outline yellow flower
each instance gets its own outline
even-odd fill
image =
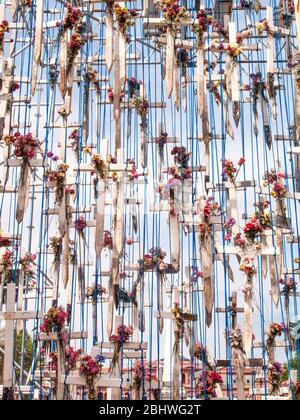
[[[92,160],[96,162],[100,161],[100,155],[95,153],[92,155]]]
[[[65,177],[65,173],[63,172],[59,172],[58,175],[58,177],[63,178]]]
[[[263,31],[264,29],[264,24],[260,22],[256,24],[256,28],[260,35]]]
[[[275,191],[271,191],[270,195],[275,198],[276,196],[276,192]]]
[[[5,134],[3,141],[4,139],[5,144],[7,145],[11,144],[11,141],[10,136],[6,135]]]
[[[87,146],[82,149],[83,151],[83,153],[91,154],[91,148],[88,146]]]

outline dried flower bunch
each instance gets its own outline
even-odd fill
[[[27,287],[30,289],[34,287],[35,285],[35,280],[36,272],[34,266],[34,262],[36,259],[36,254],[26,253],[24,257],[20,258],[18,262],[20,266],[20,270],[27,276]]]
[[[9,31],[9,25],[8,21],[4,20],[0,23],[0,48],[3,49],[4,43],[4,39],[5,33],[8,33]]]
[[[114,8],[116,20],[117,20],[119,27],[121,32],[125,35],[126,31],[130,26],[134,26],[134,22],[130,21],[132,17],[137,15],[137,13],[134,9],[130,10],[127,9],[126,6],[122,6],[118,3],[116,3]]]
[[[79,141],[80,139],[79,134],[79,130],[77,129],[75,129],[69,134],[68,139],[71,141],[72,149],[75,153],[78,153],[79,149]]]
[[[92,163],[95,169],[95,173],[96,171],[99,175],[101,179],[107,179],[108,177],[108,167],[107,162],[105,162],[101,155],[97,153],[94,153],[92,156]]]
[[[141,388],[143,381],[145,381],[149,382],[154,381],[157,379],[155,370],[153,368],[149,362],[145,361],[138,360],[134,363],[133,368],[133,379],[134,387],[137,391]]]
[[[66,367],[67,371],[72,371],[76,370],[80,355],[82,354],[82,349],[75,350],[72,346],[67,346],[65,350],[65,355]],[[49,355],[49,370],[57,372],[58,368],[58,359],[57,352],[51,352]]]
[[[132,336],[133,332],[133,328],[132,326],[128,326],[121,324],[117,327],[117,334],[114,334],[109,337],[109,341],[113,343],[117,343],[122,345],[124,343],[129,341],[130,336]]]
[[[283,293],[288,294],[292,292],[295,292],[297,288],[297,283],[294,278],[290,278],[286,280],[282,279],[280,279],[280,283],[283,287],[282,286],[282,291]]]
[[[247,277],[253,277],[256,273],[257,272],[254,264],[254,258],[248,257],[244,257],[246,258],[243,258],[242,262],[240,265],[239,269],[246,274]]]
[[[10,250],[8,249],[7,248],[1,257],[0,262],[0,284],[4,284],[3,279],[8,273],[10,269],[11,270],[13,266],[13,252]]]
[[[142,85],[142,81],[137,79],[133,77],[131,77],[127,79],[128,93],[130,98],[132,98],[135,96],[139,96],[140,94],[140,86]]]
[[[275,322],[269,324],[266,333],[266,337],[267,335],[266,342],[266,348],[268,352],[270,351],[273,346],[274,346],[276,337],[280,337],[283,331],[283,325]]]
[[[65,350],[66,366],[68,371],[72,371],[76,370],[80,355],[82,354],[82,349],[78,349],[78,350],[75,349],[71,346],[67,346]]]
[[[268,22],[265,20],[261,21],[263,22],[259,22],[256,24],[256,28],[259,36],[263,34],[264,31],[268,32],[267,33],[271,30],[270,29]]]
[[[223,173],[228,179],[230,181],[233,183],[234,183],[242,166],[244,165],[245,161],[245,159],[244,158],[240,158],[238,162],[237,166],[229,159],[224,159],[223,164]]]
[[[226,241],[230,241],[232,237],[232,229],[235,224],[236,226],[236,221],[235,219],[231,217],[224,223],[224,229],[226,233],[224,239]]]
[[[236,43],[232,43],[222,44],[224,43],[219,44],[218,48],[220,52],[224,52],[226,53],[233,58],[237,58],[240,54],[242,51],[242,50],[238,42],[234,42]]]
[[[62,243],[62,239],[63,238],[54,236],[50,238],[50,247],[52,248],[54,255],[54,261],[57,262],[58,262],[60,252],[61,252]]]
[[[62,199],[65,191],[65,186],[66,174],[68,170],[69,166],[69,165],[63,162],[58,164],[56,169],[48,169],[45,171],[45,175],[47,178],[50,187],[55,187],[55,204],[60,205]]]
[[[70,30],[74,28],[77,24],[81,22],[83,15],[82,11],[78,8],[77,7],[73,7],[70,3],[66,3],[65,6],[66,9],[64,18],[63,18],[62,22],[57,22],[56,24],[59,28],[62,35],[66,30],[70,29]]]
[[[284,181],[286,178],[285,174],[281,172],[277,173],[275,170],[271,170],[271,171],[266,173],[264,176],[264,180],[263,184],[266,188],[266,186],[270,186],[271,187],[271,191],[270,193],[272,197],[281,199],[285,197],[288,190],[287,189],[284,184]]]
[[[179,6],[179,1],[177,0],[158,0],[157,3],[158,7],[163,11],[163,15],[168,24],[174,24],[178,23],[182,20],[187,20],[190,16],[185,7]]]
[[[79,25],[76,29],[75,34],[74,32],[71,36],[70,42],[68,43],[67,62],[68,60],[67,67],[67,74],[69,74],[76,58],[81,48],[85,43],[87,39],[85,35],[82,34],[82,29]]]
[[[230,331],[229,337],[230,341],[230,345],[231,349],[243,350],[243,335],[242,330],[238,327]]]
[[[21,0],[21,5],[24,7],[32,7],[32,0]]]
[[[208,91],[211,92],[214,97],[217,104],[218,106],[222,101],[222,99],[220,94],[218,88],[224,82],[212,80],[208,80],[206,86]]]
[[[215,390],[218,384],[224,383],[223,382],[221,375],[214,371],[212,371],[205,369],[203,374],[199,377],[196,384],[196,388],[202,398],[210,399],[210,398],[215,396]]]
[[[282,382],[282,376],[285,372],[285,369],[281,363],[274,361],[276,362],[269,362],[267,366],[267,376],[270,383],[272,387],[271,390],[271,395],[278,395],[280,392],[280,386]]]
[[[68,314],[64,309],[64,308],[60,306],[61,307],[51,307],[48,311],[46,315],[44,317],[42,325],[40,327],[41,332],[47,333],[48,334],[55,328],[60,332],[65,323],[68,318]]]
[[[86,381],[88,389],[88,399],[92,400],[96,399],[95,381],[98,375],[100,375],[102,370],[102,365],[98,360],[94,359],[89,355],[86,354],[81,357],[79,369],[80,374],[86,378]]]
[[[198,231],[200,236],[200,240],[203,240],[207,237],[205,236],[211,234],[212,230],[212,224],[210,218],[213,216],[218,216],[222,213],[220,205],[216,202],[215,201],[213,197],[208,197],[205,202],[204,208],[203,208],[201,216],[201,222],[198,226]]]
[[[12,81],[11,84],[9,91],[9,93],[12,93],[20,89],[20,84],[14,81]]]
[[[149,250],[148,254],[144,254],[143,260],[138,261],[141,263],[144,270],[151,270],[155,268],[159,270],[160,271],[165,271],[165,270],[168,266],[168,264],[164,262],[164,259],[166,255],[167,254],[160,249],[162,248],[153,248]]]
[[[113,102],[114,98],[113,88],[110,85],[107,89],[107,93],[108,99],[110,102]],[[124,91],[125,90],[121,89],[120,97],[120,101],[121,103],[124,99]]]
[[[117,333],[115,334],[110,335],[109,340],[112,343],[114,343],[114,352],[110,368],[110,372],[111,372],[115,369],[114,368],[119,361],[119,358],[122,347],[124,343],[128,342],[133,333],[133,328],[134,327],[121,324],[117,327]]]
[[[7,135],[3,138],[6,145],[12,145],[14,148],[13,156],[17,158],[28,159],[33,159],[38,151],[41,147],[41,142],[33,137],[32,133],[29,133],[23,136],[19,131],[13,135]]]
[[[191,177],[191,170],[188,166],[188,162],[191,154],[187,152],[185,147],[180,147],[176,146],[171,150],[171,154],[174,158],[174,163],[176,164],[168,169],[168,174],[172,176],[172,180],[178,180],[183,181],[186,179],[190,179]]]
[[[99,284],[97,284],[97,287],[94,285],[87,288],[86,293],[86,297],[89,301],[93,303],[98,300],[99,296],[100,298],[104,295],[107,294],[107,289]]]
[[[185,322],[182,309],[178,306],[180,305],[176,303],[172,309],[172,314],[174,315],[174,319],[173,328],[175,338],[175,342],[179,340],[184,337],[183,336],[185,331]]]
[[[213,16],[213,11],[211,8],[207,10],[203,9],[199,10],[196,17],[196,22],[193,26],[193,30],[197,35],[199,40],[202,40],[202,38],[205,32],[207,32],[209,24],[210,25],[212,25],[213,21],[212,14]]]
[[[263,232],[264,228],[261,224],[260,221],[260,220],[255,217],[254,217],[248,222],[247,222],[243,229],[244,234],[247,239],[252,242]]]
[[[111,250],[113,247],[113,241],[111,233],[109,231],[105,230],[103,233],[102,247]]]
[[[87,223],[84,217],[85,216],[81,216],[77,219],[76,219],[74,224],[75,226],[76,231],[80,233],[84,233],[83,232],[87,225]]]
[[[132,104],[137,110],[138,115],[141,117],[141,127],[146,129],[148,126],[148,121],[147,121],[149,110],[149,101],[146,99],[145,98],[141,99],[140,97],[136,96],[134,96],[132,100]]]

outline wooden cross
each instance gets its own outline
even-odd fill
[[[60,334],[56,333],[40,333],[38,337],[40,341],[45,342],[50,342],[62,340],[83,340],[88,338],[87,333],[82,331],[78,332],[73,332],[69,333],[64,329]],[[57,346],[57,376],[58,380],[57,389],[57,400],[63,400],[64,396],[64,391],[66,383],[65,380],[65,372],[64,361],[65,357],[63,353],[65,349],[58,345]]]
[[[148,144],[152,144],[155,143],[156,145],[156,149],[157,153],[156,157],[157,161],[157,165],[158,181],[162,183],[163,177],[163,166],[165,162],[165,155],[164,151],[165,145],[170,144],[178,144],[180,140],[176,137],[174,137],[164,136],[165,131],[163,123],[159,123],[158,127],[158,131],[159,135],[160,136],[152,138],[151,136],[149,140],[148,139]]]
[[[37,320],[42,317],[40,312],[32,311],[15,311],[15,301],[16,287],[14,283],[9,283],[7,286],[7,296],[6,311],[1,313],[0,312],[1,318],[5,320],[5,336],[4,341],[5,345],[3,383],[3,399],[12,399],[13,393],[13,389],[14,377],[13,373],[14,353],[14,321],[19,320],[25,321],[30,320]]]
[[[122,360],[131,359],[139,359],[146,358],[146,351],[148,347],[148,343],[132,342],[127,342],[122,344],[121,350],[119,354],[119,359],[114,368],[111,374],[111,378],[116,382],[114,386],[105,385],[110,388],[109,393],[109,399],[120,399],[120,391],[123,386],[122,374],[121,370],[122,364]],[[103,349],[107,349],[114,350],[115,346],[114,343],[108,342],[99,343],[92,348],[91,353],[92,357],[103,356],[107,359],[113,359],[114,352],[103,352]],[[117,334],[117,330],[119,326],[123,324],[123,317],[116,314],[114,325],[115,334]]]
[[[244,368],[241,363],[237,363],[237,360],[240,360],[241,357],[244,357],[243,352],[245,350],[241,349],[231,348],[231,354],[232,358],[229,365],[233,362],[236,373],[237,385],[237,400],[245,400],[245,387],[244,372]],[[231,344],[229,340],[229,335],[230,333],[234,334],[237,329],[237,313],[244,313],[244,308],[237,306],[237,292],[233,290],[231,297],[229,298],[230,306],[225,308],[216,308],[216,313],[225,313],[229,312],[231,319],[231,326],[230,330],[226,332],[227,347],[231,347]]]

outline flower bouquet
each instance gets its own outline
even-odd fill
[[[198,43],[201,45],[203,42],[203,37],[204,33],[208,31],[208,26],[212,24],[213,20],[212,16],[213,14],[213,10],[211,9],[208,10],[200,9],[197,14],[196,19],[196,23],[193,24],[193,30],[197,35],[198,39]]]
[[[157,3],[158,7],[163,11],[164,20],[165,19],[169,25],[180,23],[181,20],[186,20],[190,18],[190,16],[185,7],[182,7],[178,5],[179,1],[177,0],[158,0]]]
[[[105,230],[103,233],[102,247],[107,249],[112,250],[113,246],[113,241],[111,233],[109,231]]]
[[[159,248],[153,248],[149,250],[149,253],[144,255],[143,260],[138,261],[141,264],[143,271],[152,270],[156,268],[159,271],[165,271],[168,266],[169,265],[164,262],[164,259],[166,255],[166,253]]]
[[[253,243],[254,243],[255,239],[260,236],[264,229],[265,228],[261,225],[260,220],[255,217],[254,217],[248,222],[247,222],[243,229],[244,234],[250,244]]]
[[[278,362],[274,361],[276,362],[269,362],[267,365],[267,376],[272,388],[270,394],[273,395],[279,395],[280,393],[280,388],[282,381],[282,376],[285,372],[286,370],[282,364]]]
[[[88,387],[88,399],[91,400],[95,400],[96,398],[95,379],[96,381],[97,376],[101,374],[102,368],[103,367],[99,362],[98,360],[94,359],[89,355],[86,354],[81,357],[79,370],[80,374],[86,378],[86,382]]]
[[[149,101],[146,99],[141,99],[140,97],[134,96],[132,100],[132,106],[136,108],[137,110],[138,115],[141,117],[141,121],[140,126],[144,131],[146,131],[148,127],[148,121],[149,105]]]
[[[100,154],[94,153],[92,156],[92,163],[95,169],[95,172],[100,175],[100,179],[107,179],[108,177],[108,165],[101,156]]]
[[[198,229],[200,242],[203,242],[212,232],[212,224],[210,218],[214,216],[218,216],[221,215],[221,208],[217,202],[216,203],[213,197],[208,197],[205,202],[203,209],[201,213],[201,221],[198,225]]]
[[[49,335],[55,328],[59,334],[60,333],[65,325],[65,323],[68,318],[68,314],[64,309],[64,308],[60,306],[61,307],[51,307],[48,311],[46,315],[44,317],[42,325],[40,327],[40,331]]]
[[[223,173],[228,179],[228,180],[234,184],[241,168],[244,164],[245,163],[245,159],[244,158],[240,158],[237,166],[230,160],[229,159],[225,159],[223,162]]]
[[[209,370],[213,370],[214,361],[211,358],[209,352],[205,346],[201,343],[199,342],[195,342],[193,346],[193,353],[195,358],[203,362],[203,365]]]
[[[78,26],[75,33],[73,33],[67,47],[67,62],[66,73],[67,77],[70,74],[74,64],[76,58],[81,48],[85,43],[87,39],[85,35],[82,35],[82,30],[80,26]]]
[[[152,367],[149,362],[143,360],[143,361],[138,360],[134,363],[133,368],[133,386],[136,393],[136,400],[141,400],[141,390],[143,382],[151,382],[156,380],[157,379],[155,370]]]
[[[270,187],[270,195],[276,199],[277,205],[277,215],[281,220],[281,224],[279,220],[279,225],[283,224],[283,227],[290,227],[287,219],[286,214],[285,198],[288,191],[287,187],[283,184],[286,177],[283,172],[277,172],[274,170],[269,171],[264,176],[263,187]]]
[[[65,6],[66,9],[64,17],[62,21],[61,22],[57,22],[56,25],[59,29],[58,38],[61,38],[64,33],[68,30],[72,30],[77,24],[81,23],[83,15],[82,11],[78,8],[77,7],[73,7],[70,3],[66,3]]]
[[[66,367],[68,371],[72,371],[76,370],[78,361],[79,361],[79,357],[82,353],[82,349],[75,350],[73,347],[69,346],[67,346],[65,350],[65,353]]]
[[[117,334],[112,335],[109,337],[109,341],[114,344],[114,352],[111,365],[110,368],[110,373],[112,373],[119,362],[119,358],[122,347],[124,343],[128,342],[133,333],[133,328],[134,327],[121,324],[117,327]]]
[[[274,350],[275,342],[276,337],[280,337],[283,331],[283,325],[278,323],[274,322],[270,324],[269,323],[266,334],[267,338],[266,339],[266,350],[268,354],[270,361],[273,361],[274,357],[273,350]]]
[[[107,294],[107,289],[99,284],[97,284],[97,288],[95,285],[88,287],[86,293],[86,297],[90,302],[94,303],[97,301],[99,297],[101,301],[102,296]]]
[[[206,369],[205,369],[203,374],[198,378],[196,385],[197,392],[199,393],[201,398],[209,399],[215,396],[215,390],[218,384],[224,383],[223,382],[221,375],[214,371],[210,371]]]
[[[20,174],[18,185],[18,195],[16,215],[16,219],[18,223],[22,222],[28,202],[29,192],[29,185],[31,176],[31,170],[30,161],[35,158],[38,151],[41,151],[41,142],[33,137],[32,133],[29,133],[23,136],[19,131],[13,135],[8,135],[4,137],[4,141],[7,146],[14,146],[13,156],[18,159],[22,160]]]
[[[5,33],[8,33],[9,31],[9,25],[8,21],[4,20],[0,23],[0,52],[3,51],[4,47],[4,41]]]
[[[58,164],[56,169],[47,169],[45,173],[46,177],[48,181],[48,186],[51,188],[55,188],[55,202],[59,207],[62,203],[65,191],[66,175],[66,174],[69,167],[68,164],[64,163],[59,163],[61,164]]]
[[[13,264],[13,253],[10,249],[6,249],[0,260],[0,286],[4,286],[4,285],[8,280],[10,276],[10,270],[12,270]]]
[[[254,264],[254,259],[249,257],[245,257],[239,267],[240,271],[244,272],[245,273],[247,277],[252,278],[256,273],[257,272]]]
[[[136,15],[136,11],[132,9],[132,11],[127,9],[126,6],[120,6],[120,4],[116,3],[114,8],[116,21],[118,22],[118,25],[120,30],[125,37],[126,37],[126,33],[127,29],[131,26],[134,26],[134,22],[131,22],[131,17]]]
[[[36,274],[36,272],[33,266],[34,262],[36,259],[36,254],[34,254],[26,253],[24,257],[20,258],[18,262],[20,266],[20,272],[23,273],[23,274],[25,278],[24,279],[25,281],[27,276],[27,284],[25,284],[28,290],[32,289],[36,284],[35,280]]]

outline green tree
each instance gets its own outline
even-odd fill
[[[34,348],[32,339],[28,332],[25,330],[24,350],[22,346],[23,344],[23,330],[16,334],[15,360],[21,367],[22,363],[22,359],[24,356],[23,363],[23,369],[28,372],[30,369],[33,358],[33,348]],[[17,369],[16,370],[17,379],[19,377],[20,371],[21,370]]]

